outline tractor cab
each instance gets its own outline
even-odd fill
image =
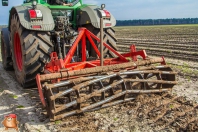
[[[24,0],[23,4],[24,3],[33,3],[31,2],[35,1],[39,4],[45,4],[54,5],[58,5],[60,4],[56,3],[56,0]],[[72,6],[73,6],[77,4],[80,5],[82,4],[82,0],[64,0],[63,2],[67,3],[65,4],[70,3],[71,5]],[[9,0],[2,0],[2,6],[8,6]]]
[[[57,3],[56,0],[25,0],[24,3],[33,3],[31,2],[35,1],[39,4],[47,4],[53,6],[57,5],[56,6],[58,5],[59,6],[64,6],[59,4],[61,3]],[[79,1],[82,5],[82,1],[80,0],[63,0],[63,2],[67,4],[70,3],[71,5],[72,6],[73,6],[79,3]]]

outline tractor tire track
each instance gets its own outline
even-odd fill
[[[0,81],[1,79],[0,85],[1,83],[0,90],[0,122],[3,120],[4,116],[12,113],[17,115],[17,118],[19,122],[18,128],[19,126],[19,131],[30,132],[38,131],[42,130],[46,132],[50,130],[43,124],[48,121],[44,114],[41,112],[43,112],[42,108],[38,94],[37,89],[28,89],[24,90],[16,81],[16,80],[12,70],[8,72],[4,70],[2,65],[0,62]],[[1,123],[0,125],[0,131],[4,131],[2,130],[4,129]]]

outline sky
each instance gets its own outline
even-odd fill
[[[106,4],[106,9],[110,11],[114,16],[117,20],[123,20],[144,19],[156,19],[177,18],[197,18],[198,16],[198,0],[83,0],[84,3],[89,4],[96,4],[100,6],[102,3]],[[9,0],[9,6],[7,6],[3,7],[0,3],[0,25],[5,24],[7,24],[9,13],[9,9],[13,6],[14,6],[22,4],[23,0]]]

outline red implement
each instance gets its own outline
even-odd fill
[[[64,59],[59,59],[56,52],[51,53],[51,61],[45,65],[44,75],[37,75],[36,79],[37,81],[38,89],[41,101],[44,107],[46,107],[51,119],[55,120],[59,119],[75,114],[109,106],[110,104],[113,105],[123,102],[133,100],[137,93],[146,93],[161,92],[170,90],[176,84],[175,79],[175,75],[176,73],[172,71],[170,67],[165,65],[166,64],[164,58],[157,58],[153,59],[149,58],[144,50],[136,51],[135,45],[130,46],[130,52],[128,53],[121,54],[116,51],[107,44],[103,42],[103,46],[113,53],[118,57],[114,58],[110,58],[104,59],[104,66],[100,66],[100,53],[97,45],[93,42],[100,42],[100,39],[85,28],[80,28],[78,36],[67,54]],[[91,45],[97,56],[95,60],[88,61],[86,53],[86,46],[88,40]],[[80,61],[72,62],[72,59],[77,51],[77,47],[81,47],[81,57]],[[161,63],[161,66],[151,66],[155,63]],[[73,108],[73,111],[70,109]]]

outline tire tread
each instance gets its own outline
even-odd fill
[[[53,46],[50,39],[50,35],[48,32],[36,31],[28,30],[23,28],[20,24],[17,14],[15,14],[12,16],[11,23],[11,36],[10,34],[11,40],[11,46],[12,54],[14,50],[14,33],[17,32],[21,34],[19,34],[20,38],[22,51],[23,65],[22,71],[19,71],[16,64],[16,61],[13,61],[13,65],[15,70],[15,74],[18,82],[25,88],[28,87],[35,86],[36,84],[35,78],[37,74],[42,72],[42,70],[47,62],[50,60],[50,53],[52,52]],[[14,54],[13,53],[12,55],[12,60],[15,59]],[[41,58],[42,56],[42,60]]]

